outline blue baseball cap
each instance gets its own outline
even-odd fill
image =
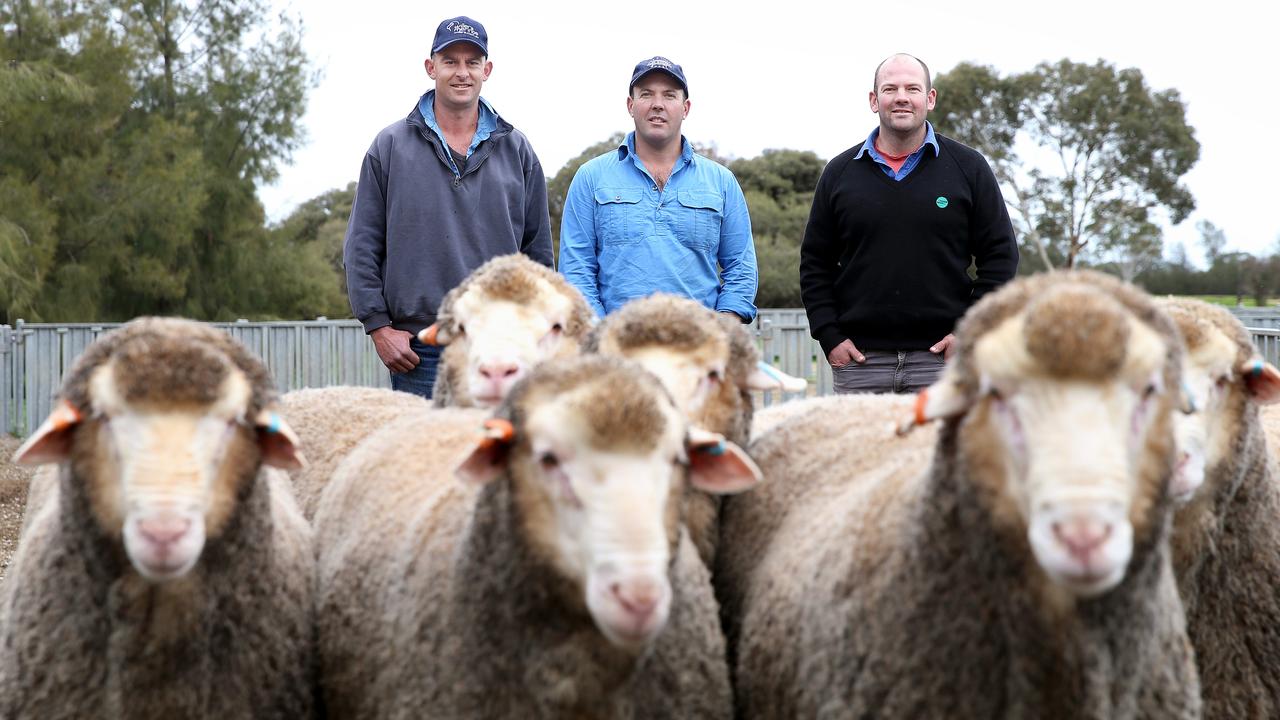
[[[663,72],[674,78],[682,87],[687,98],[689,94],[688,84],[681,66],[672,62],[668,59],[660,56],[654,56],[639,63],[635,66],[628,90],[628,95],[634,86],[643,76],[652,72]]]
[[[478,46],[483,53],[488,57],[487,40],[487,33],[482,24],[465,16],[459,16],[442,21],[437,28],[432,46],[432,54],[437,53],[446,47],[457,42],[468,42]]]

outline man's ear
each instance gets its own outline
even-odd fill
[[[13,457],[13,462],[19,465],[30,466],[64,461],[69,456],[71,436],[74,429],[82,420],[82,414],[65,400],[61,400],[54,408],[39,428],[18,448]]]

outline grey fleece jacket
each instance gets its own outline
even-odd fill
[[[496,130],[473,151],[460,177],[451,168],[446,147],[428,126],[416,104],[407,118],[380,131],[364,157],[344,244],[344,264],[351,308],[368,333],[387,325],[416,334],[434,321],[443,296],[486,260],[498,255],[522,252],[549,267],[553,266],[545,177],[539,161],[525,136],[499,116]],[[433,102],[434,90],[427,93],[422,102]]]

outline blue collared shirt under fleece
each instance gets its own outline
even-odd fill
[[[661,191],[636,154],[634,131],[621,146],[585,163],[575,174],[566,198],[561,229],[559,269],[601,315],[614,311],[630,300],[660,291],[689,297],[714,310],[734,313],[746,320],[754,319],[758,272],[748,209],[740,186],[728,168],[695,153],[683,137],[682,153]]]
[[[906,177],[918,164],[926,147],[931,147],[936,158],[940,151],[932,124],[926,121],[926,135],[921,147],[909,155],[900,169],[896,173],[875,148],[875,141],[880,131],[879,127],[874,128],[864,142],[861,149],[853,159],[860,159],[865,155],[869,155],[892,180],[900,181]]]
[[[497,113],[485,99],[481,97],[478,104],[478,117],[477,128],[465,156],[469,159],[481,142],[489,138],[497,128],[498,122]],[[420,99],[419,110],[428,127],[435,133],[444,148],[449,148],[448,141],[439,125],[434,112],[434,97],[427,93]],[[455,176],[460,176],[461,172],[450,153],[446,153],[450,166],[454,172]]]

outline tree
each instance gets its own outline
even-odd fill
[[[1208,220],[1202,220],[1197,223],[1197,229],[1200,233],[1201,241],[1207,263],[1211,267],[1217,262],[1218,258],[1222,255],[1226,245],[1226,239],[1225,232]]]
[[[734,173],[746,197],[751,219],[759,272],[759,284],[756,301],[760,307],[801,307],[799,272],[800,246],[816,186],[826,162],[812,152],[783,149],[767,149],[759,157],[734,160],[729,166]]]
[[[1163,210],[1176,225],[1194,209],[1193,197],[1179,181],[1199,158],[1199,144],[1185,118],[1185,106],[1176,90],[1152,91],[1137,68],[1118,70],[1103,60],[1091,65],[1065,61],[1042,63],[1030,72],[1001,77],[990,67],[964,63],[934,79],[939,101],[932,117],[937,130],[979,149],[991,162],[1024,241],[1046,267],[1073,267],[1093,249],[1095,254],[1114,237],[1115,225],[1107,215],[1122,207],[1126,223],[1150,224],[1152,211]],[[1135,243],[1149,243],[1146,233],[1128,234]]]
[[[589,147],[565,164],[548,183],[548,204],[553,237],[553,255],[557,260],[558,266],[560,230],[566,196],[573,178],[579,168],[588,161],[612,149],[619,148],[626,135],[619,131],[608,138]]]
[[[0,154],[0,270],[8,315],[47,320],[125,319],[142,313],[177,313],[205,319],[244,317],[273,310],[254,305],[281,284],[258,273],[273,252],[255,195],[257,183],[274,178],[276,162],[286,158],[302,137],[296,122],[312,77],[300,45],[300,26],[287,16],[270,17],[266,0],[182,2],[175,0],[57,2],[12,2],[0,6],[0,124],[6,131]]]

